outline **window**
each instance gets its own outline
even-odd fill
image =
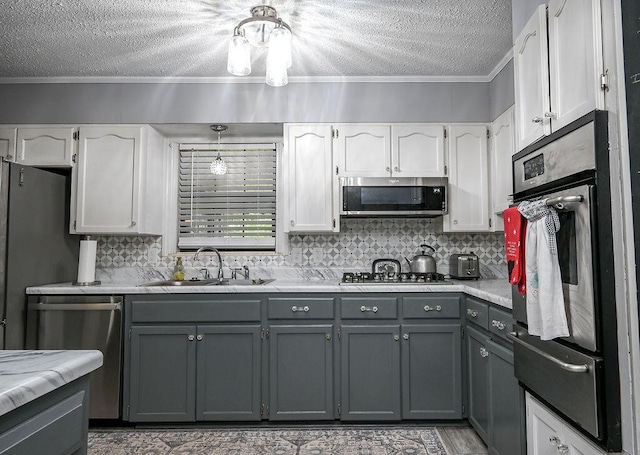
[[[178,248],[183,249],[193,249],[203,246],[211,246],[227,250],[254,250],[275,251],[276,224],[276,144],[222,144],[221,149],[211,149],[209,145],[180,144],[178,198],[179,233]],[[219,155],[227,165],[227,174],[215,175],[210,172],[210,164]]]

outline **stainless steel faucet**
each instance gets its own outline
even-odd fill
[[[219,265],[218,272],[218,279],[222,280],[224,278],[223,269],[223,263],[222,258],[219,252],[215,247],[205,246],[200,248],[195,252],[193,259],[194,263],[197,259],[198,261],[199,254],[203,251],[211,251],[216,253],[218,260]]]

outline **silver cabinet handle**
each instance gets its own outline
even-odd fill
[[[489,356],[489,353],[486,348],[482,347],[480,349],[480,354],[482,358],[485,358]]]
[[[532,123],[534,123],[539,124],[543,122],[543,118],[541,117],[533,117],[532,119]]]
[[[561,443],[561,441],[558,436],[554,436],[556,435],[549,437],[549,441],[552,445],[557,446]]]
[[[553,119],[556,118],[556,113],[554,112],[548,111],[550,112],[545,112],[544,115],[545,118],[549,118]]]
[[[188,335],[188,341],[194,341],[195,337],[194,335]]]
[[[396,167],[393,168],[394,172],[400,172],[400,168],[396,166]]]
[[[393,337],[394,341],[399,341],[399,337],[400,339],[399,335],[395,334]]]
[[[203,335],[199,334],[199,336],[198,334],[196,338],[198,341],[202,341],[203,339]]]
[[[441,305],[438,305],[434,307],[428,306],[430,305],[425,305],[424,307],[424,311],[426,312],[435,311],[440,312],[442,309]]]
[[[327,333],[325,336],[326,340],[331,340],[332,337],[331,334]]]
[[[390,172],[391,168],[390,170],[390,167],[386,167],[385,170],[388,172]]]
[[[508,338],[524,347],[533,351],[539,355],[561,367],[563,370],[574,373],[585,373],[589,372],[589,366],[586,364],[580,364],[582,365],[566,363],[560,360],[541,350],[534,346],[519,339],[517,332],[508,332],[507,335]]]
[[[310,311],[310,307],[308,306],[301,307],[293,306],[292,308],[292,312],[308,312]]]
[[[492,320],[492,326],[497,328],[497,329],[501,331],[505,329],[506,327],[506,326],[503,322],[496,320]]]
[[[473,318],[477,318],[478,314],[479,315],[478,311],[470,309],[467,309],[467,315],[471,316]]]
[[[565,444],[559,444],[557,447],[558,452],[561,454],[568,454],[569,452],[569,446]]]
[[[409,338],[409,334],[404,334],[403,337],[404,340],[408,340]]]
[[[376,306],[371,307],[361,306],[360,309],[361,312],[370,312],[377,313],[378,311],[378,307]]]

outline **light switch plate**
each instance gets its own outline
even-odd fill
[[[147,262],[150,264],[156,264],[159,260],[159,248],[155,247],[151,247],[148,249],[147,256]]]

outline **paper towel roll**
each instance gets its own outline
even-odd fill
[[[77,282],[81,284],[87,284],[95,282],[95,269],[97,245],[97,241],[89,238],[83,238],[80,242],[79,260],[78,267],[78,275]]]

